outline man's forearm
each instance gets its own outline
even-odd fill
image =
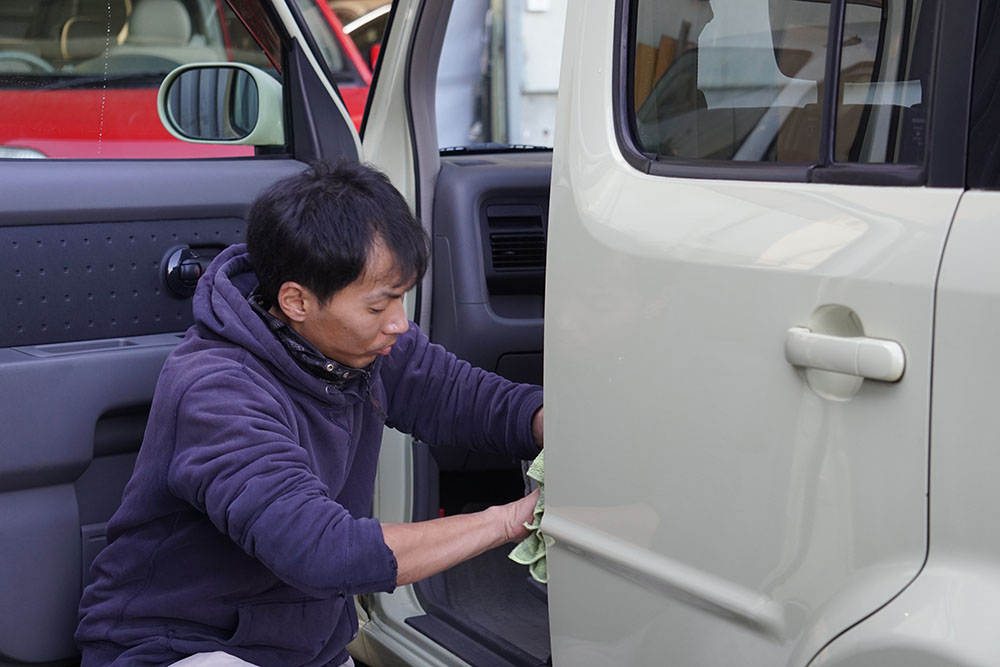
[[[450,516],[416,523],[382,524],[383,538],[397,559],[397,586],[409,584],[436,574],[494,547],[523,538],[528,534],[522,523],[530,522],[537,497],[537,492],[507,505],[490,507],[480,512]]]

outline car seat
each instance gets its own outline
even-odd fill
[[[107,72],[113,74],[148,73],[165,73],[182,64],[205,61],[226,60],[224,50],[206,45],[201,35],[195,35],[192,28],[192,20],[185,5],[179,0],[142,0],[135,5],[126,27],[126,35],[122,44],[111,47],[105,56],[100,56],[80,64],[75,70],[82,72]]]

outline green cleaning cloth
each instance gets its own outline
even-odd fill
[[[544,510],[544,451],[531,463],[526,475],[538,483],[540,492],[531,523],[524,523],[525,527],[529,529],[530,533],[523,541],[519,543],[509,555],[510,559],[520,564],[528,566],[530,575],[537,581],[543,584],[547,583],[546,548],[551,545],[551,539],[541,534],[539,529]]]

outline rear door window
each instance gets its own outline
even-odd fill
[[[816,0],[640,0],[633,4],[629,99],[637,145],[642,152],[662,158],[829,165],[833,163],[918,163],[923,161],[929,57],[919,48],[921,0],[849,0],[841,4]]]

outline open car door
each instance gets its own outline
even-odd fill
[[[152,394],[163,361],[192,321],[190,299],[199,273],[223,247],[244,239],[244,218],[251,201],[263,188],[318,158],[359,157],[359,140],[334,85],[331,63],[324,60],[309,22],[323,8],[309,0],[285,3],[143,0],[117,3],[73,3],[76,13],[58,13],[52,3],[30,0],[0,7],[7,49],[17,42],[20,56],[0,56],[0,124],[5,132],[0,154],[0,269],[4,275],[0,324],[0,452],[0,665],[73,664],[79,657],[73,640],[79,600],[91,560],[104,544],[104,525],[118,504],[141,441]],[[172,139],[157,119],[157,87],[166,73],[181,64],[216,60],[255,71],[279,90],[272,131],[258,146],[239,137],[219,145],[188,143]],[[45,137],[22,111],[28,105],[48,118]],[[139,43],[143,29],[157,30],[170,39]]]
[[[511,2],[400,2],[392,11],[362,146],[335,84],[343,82],[328,6],[316,0],[139,0],[112,7],[82,1],[71,15],[54,14],[41,0],[0,10],[24,55],[0,57],[0,95],[20,94],[17,103],[0,107],[0,124],[7,132],[0,148],[0,265],[7,278],[0,294],[6,313],[0,324],[0,410],[6,426],[0,445],[0,608],[20,610],[0,620],[0,665],[72,664],[79,658],[73,640],[80,594],[136,458],[160,366],[191,321],[190,297],[201,271],[225,246],[244,240],[247,207],[262,189],[317,159],[365,159],[388,173],[426,225],[433,242],[433,265],[425,281],[406,297],[411,317],[437,341],[474,364],[518,380],[541,383],[543,286],[551,150],[524,146],[526,137],[508,117],[509,103],[502,58],[522,23]],[[550,657],[545,588],[528,578],[528,569],[508,560],[506,546],[420,584],[358,599],[363,625],[351,652],[369,664],[541,665]],[[511,500],[525,493],[521,462],[439,449],[387,430],[373,512],[385,521],[421,520]],[[56,144],[39,140],[11,110],[29,102],[69,127]],[[547,75],[527,85],[553,105],[558,56],[544,58]],[[170,44],[136,43],[136,33],[154,26],[171,33]],[[524,19],[558,17],[556,27],[532,27],[539,36],[562,31],[558,11]],[[170,91],[211,90],[194,104]],[[163,81],[159,111],[171,120],[169,134],[156,117],[158,89]],[[529,128],[533,132],[551,139],[550,126]],[[446,32],[461,46],[449,53]]]

